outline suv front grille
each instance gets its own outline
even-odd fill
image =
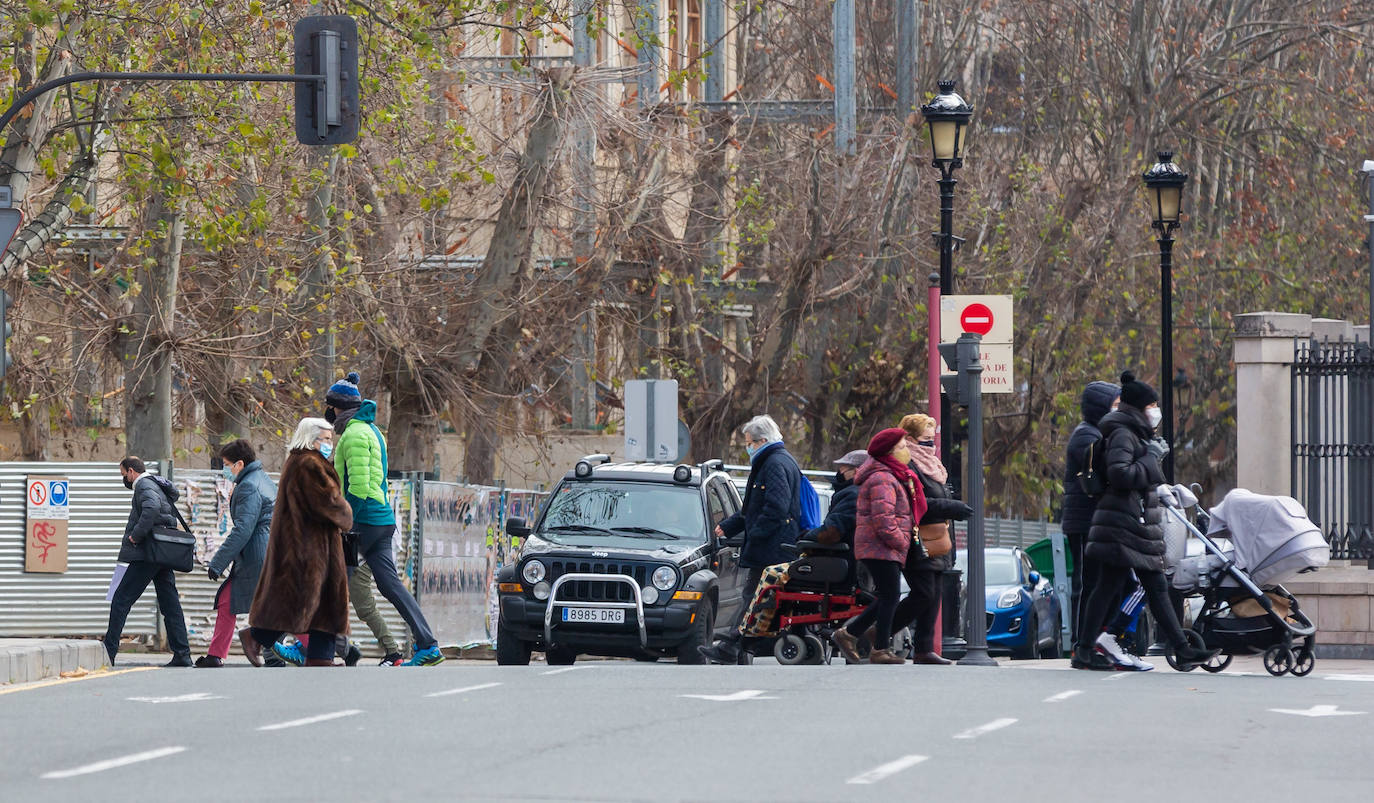
[[[549,578],[550,584],[564,574],[584,573],[624,574],[632,577],[638,586],[642,588],[648,583],[651,566],[643,563],[624,563],[609,561],[580,561],[555,559],[550,561]],[[634,594],[625,583],[600,581],[572,581],[563,585],[558,592],[559,601],[608,602],[633,602]]]

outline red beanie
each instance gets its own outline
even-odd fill
[[[907,437],[907,433],[902,428],[889,428],[881,431],[872,437],[867,447],[867,451],[869,455],[876,458],[889,454],[901,441]]]

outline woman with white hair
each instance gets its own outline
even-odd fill
[[[284,633],[310,633],[305,666],[332,666],[336,635],[348,633],[348,577],[345,564],[342,534],[353,526],[352,512],[342,493],[339,477],[328,457],[332,449],[333,427],[322,418],[306,418],[300,422],[290,443],[290,453],[282,469],[265,562],[250,614],[251,629],[239,632],[246,656],[256,665],[261,665],[261,648],[266,645],[284,661],[290,657],[279,640]]]

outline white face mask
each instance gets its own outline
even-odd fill
[[[1163,413],[1158,407],[1151,407],[1145,411],[1148,421],[1152,429],[1158,427],[1162,421]]]

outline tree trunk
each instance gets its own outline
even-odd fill
[[[169,189],[164,186],[155,191],[147,216],[147,229],[156,237],[148,262],[135,271],[140,290],[133,300],[133,311],[129,321],[130,333],[121,337],[126,368],[126,412],[125,433],[128,452],[148,460],[167,461],[173,457],[172,425],[172,336],[185,221],[181,200],[168,197]]]

